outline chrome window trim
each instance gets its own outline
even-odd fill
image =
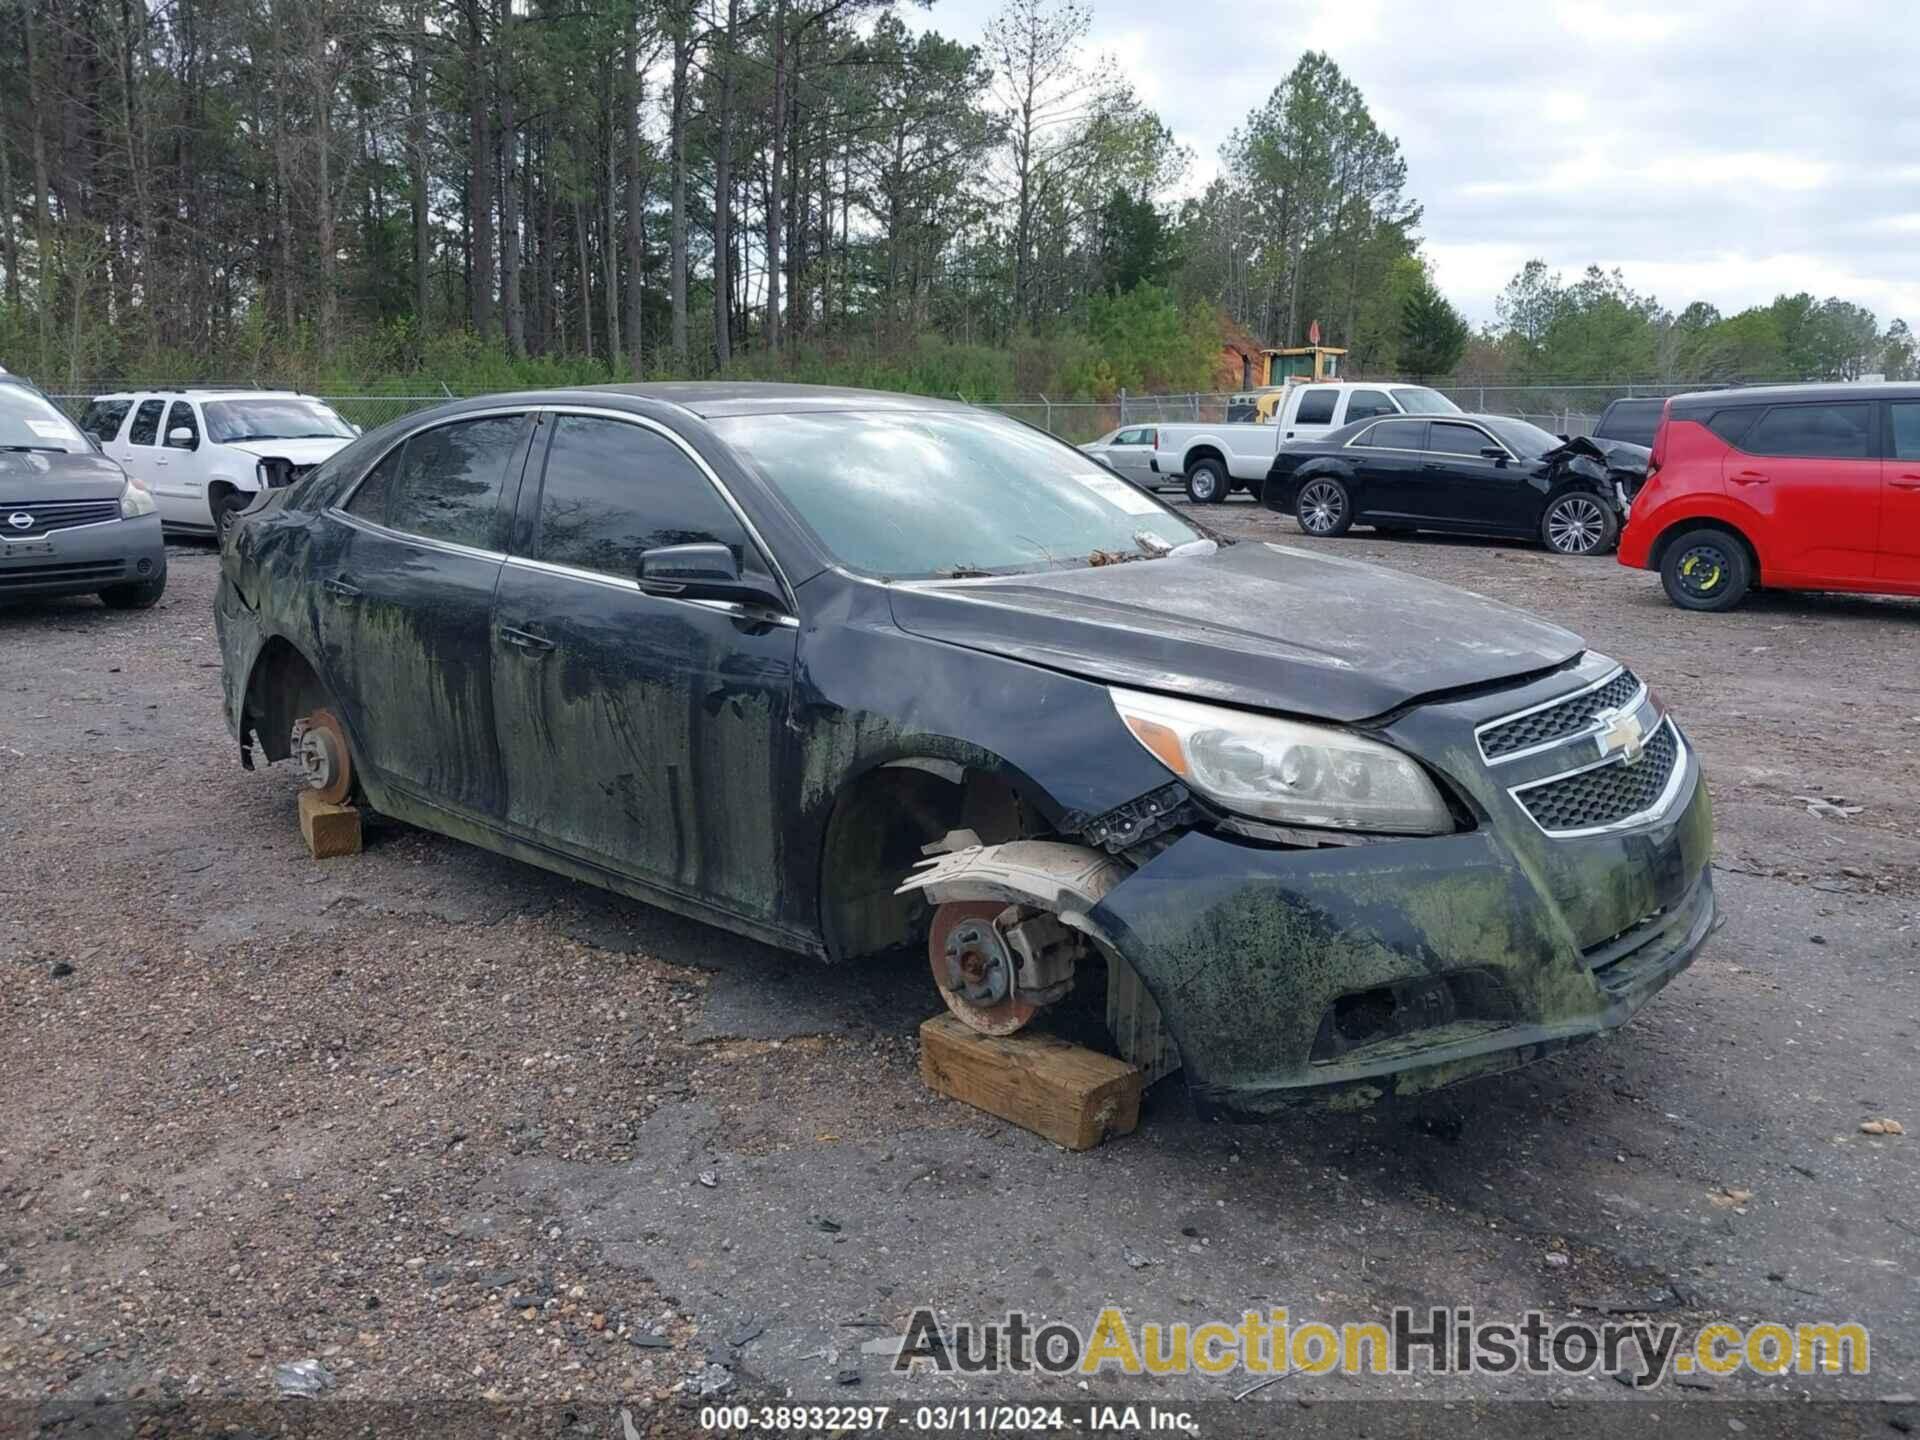
[[[338,507],[328,507],[323,513],[333,519],[369,534],[411,545],[461,557],[500,563],[509,558],[505,552],[488,550],[447,541],[426,537],[377,524],[347,513]]]
[[[798,628],[798,618],[792,614],[772,612],[738,602],[710,599],[689,598],[646,591],[637,581],[581,568],[509,554],[504,560],[507,567],[598,585],[654,600],[693,606],[743,619],[775,624],[783,628]]]
[[[1686,774],[1689,751],[1682,735],[1670,716],[1663,716],[1654,733],[1663,728],[1670,729],[1675,747],[1673,770],[1661,794],[1646,809],[1608,824],[1572,830],[1550,830],[1540,823],[1520,798],[1524,793],[1611,765],[1624,764],[1622,756],[1612,755],[1547,777],[1510,788],[1508,793],[1525,816],[1544,835],[1556,840],[1574,839],[1614,833],[1637,828],[1663,819],[1677,798]]]
[[[1594,723],[1549,741],[1495,757],[1488,757],[1484,745],[1484,732],[1568,702],[1611,684],[1627,667],[1618,663],[1598,679],[1573,691],[1476,725],[1474,729],[1474,738],[1484,763],[1490,766],[1503,764],[1529,756],[1599,731],[1603,727]],[[1647,698],[1648,688],[1643,679],[1630,701],[1616,709],[1623,713],[1635,713]]]

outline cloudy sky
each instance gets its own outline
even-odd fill
[[[1869,0],[1843,6],[1823,0],[1672,0],[1668,5],[1436,0],[1289,0],[1253,5],[1215,0],[1094,0],[1093,48],[1113,54],[1143,97],[1196,153],[1196,181],[1212,174],[1218,146],[1309,48],[1325,50],[1362,89],[1378,122],[1403,145],[1411,194],[1425,206],[1424,245],[1443,290],[1477,322],[1492,319],[1494,295],[1530,256],[1574,276],[1595,261],[1674,308],[1702,298],[1728,312],[1798,290],[1843,297],[1920,327],[1920,2]],[[974,41],[1000,0],[938,0],[911,22]]]

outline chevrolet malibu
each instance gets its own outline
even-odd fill
[[[1471,594],[1323,553],[1215,536],[1062,442],[999,416],[914,397],[795,386],[694,384],[536,392],[448,404],[367,435],[245,516],[225,552],[217,605],[228,719],[242,762],[290,760],[317,791],[826,961],[889,953],[926,967],[949,1010],[982,1032],[1011,1033],[1078,991],[1105,1012],[1114,1047],[1155,1076],[1180,1070],[1203,1112],[1260,1116],[1314,1095],[1353,1105],[1517,1066],[1618,1026],[1692,960],[1715,922],[1709,805],[1696,756],[1655,691],[1565,630]]]

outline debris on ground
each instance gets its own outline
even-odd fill
[[[1840,795],[1827,796],[1793,795],[1793,799],[1804,804],[1808,814],[1817,818],[1849,819],[1864,812],[1864,807]]]
[[[289,1397],[311,1398],[334,1386],[334,1376],[316,1359],[309,1358],[279,1365],[275,1371],[275,1383],[281,1395]]]
[[[1863,1120],[1859,1127],[1861,1133],[1878,1136],[1901,1136],[1905,1134],[1903,1124],[1897,1120],[1888,1118]]]

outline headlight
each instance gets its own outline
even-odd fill
[[[1239,814],[1295,825],[1405,834],[1443,834],[1453,828],[1452,817],[1436,787],[1410,758],[1384,745],[1340,730],[1121,689],[1109,689],[1117,711],[1139,743],[1198,792]]]
[[[130,519],[153,513],[156,507],[152,496],[144,489],[134,485],[129,480],[120,497],[120,510],[122,517]]]

